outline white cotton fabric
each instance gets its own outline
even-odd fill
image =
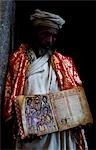
[[[56,76],[54,71],[51,66],[51,64],[49,67],[48,60],[48,55],[46,55],[37,59],[30,65],[27,75],[27,77],[25,85],[25,95],[40,94],[46,94],[46,93],[59,91],[59,89],[58,84],[56,80]],[[23,144],[17,143],[16,145],[16,149],[19,150],[19,149],[24,150],[76,150],[76,144],[74,139],[70,130],[67,131],[59,132],[58,132],[50,134],[45,135],[40,139],[36,139],[31,142],[21,143]]]
[[[52,66],[49,67],[48,64],[48,55],[46,55],[37,59],[31,64],[30,63],[29,69],[26,76],[27,79],[25,83],[25,88],[24,92],[25,90],[24,94],[26,95],[39,94],[45,94],[50,92],[48,91],[57,91],[58,87],[57,83],[54,82],[56,82],[56,78],[55,73],[56,72],[52,71]]]

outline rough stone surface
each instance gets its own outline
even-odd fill
[[[1,0],[0,3],[0,98],[3,93],[5,81],[6,71],[7,70],[8,58],[10,51],[13,47],[13,26],[14,20],[15,4],[13,0]]]

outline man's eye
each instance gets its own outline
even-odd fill
[[[49,36],[50,34],[46,32],[44,32],[39,35],[41,36],[43,37],[44,36]]]
[[[45,32],[44,35],[49,36],[52,34],[48,32]]]

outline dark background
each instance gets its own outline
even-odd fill
[[[77,65],[77,68],[81,78],[86,94],[92,114],[93,115],[94,123],[92,126],[88,127],[85,128],[88,144],[90,150],[95,150],[96,148],[96,118],[96,114],[95,110],[96,106],[96,76],[95,71],[96,65],[95,67],[96,61],[95,63],[96,58],[95,54],[96,48],[96,44],[95,46],[96,40],[96,22],[95,24],[96,16],[96,2],[88,1],[58,1],[16,1],[15,25],[14,28],[15,32],[14,33],[14,48],[16,49],[19,45],[19,44],[23,42],[27,42],[27,41],[30,36],[30,30],[31,28],[29,19],[30,15],[31,14],[32,14],[34,9],[39,9],[52,12],[59,15],[65,19],[65,24],[60,33],[59,36],[57,43],[58,50],[63,54],[72,56],[74,60],[74,61]],[[10,142],[4,138],[5,140],[5,144]]]

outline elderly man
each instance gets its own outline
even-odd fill
[[[36,9],[34,13],[34,14],[31,15],[30,19],[32,23],[33,28],[34,28],[32,35],[32,43],[31,47],[25,44],[21,44],[21,45],[10,57],[9,68],[7,77],[5,94],[4,111],[4,116],[6,121],[10,120],[15,115],[14,104],[15,103],[14,99],[19,95],[27,95],[44,94],[72,88],[82,84],[82,83],[77,72],[72,59],[69,57],[63,56],[55,50],[53,48],[54,45],[56,40],[56,37],[59,31],[62,27],[62,26],[65,22],[60,16],[47,12]],[[18,133],[18,130],[16,134],[15,132],[16,144],[16,149],[33,150],[75,150],[80,149],[78,150],[83,150],[87,149],[86,138],[85,140],[84,131],[80,128],[75,128],[77,129],[65,130],[67,131],[57,132],[53,133],[44,135],[41,137],[30,137],[29,139],[25,140],[20,140]]]

